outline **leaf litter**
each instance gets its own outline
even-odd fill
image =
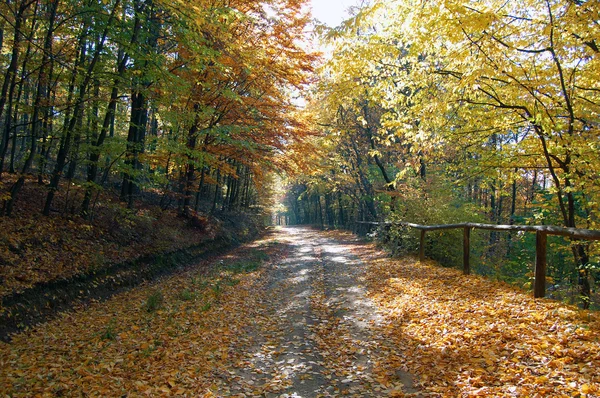
[[[0,391],[10,396],[204,396],[267,397],[394,396],[529,396],[592,397],[599,395],[600,382],[597,370],[600,364],[599,322],[597,315],[549,300],[536,300],[512,287],[412,258],[390,259],[372,245],[358,243],[351,235],[338,232],[323,232],[290,228],[241,248],[212,265],[210,274],[198,268],[130,291],[38,327],[33,331],[15,336],[12,343],[0,345]]]
[[[534,299],[530,293],[480,276],[465,276],[458,270],[441,267],[432,261],[420,262],[415,258],[390,259],[372,246],[369,253],[365,245],[359,254],[369,263],[368,282],[370,297],[374,300],[386,320],[379,330],[384,339],[394,346],[381,365],[386,369],[403,366],[416,376],[418,389],[442,396],[514,396],[595,397],[600,395],[600,320],[597,314],[547,299]]]

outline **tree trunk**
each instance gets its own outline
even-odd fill
[[[0,93],[0,120],[1,120],[6,103],[11,96],[9,93],[9,89],[14,81],[17,72],[20,48],[22,36],[22,26],[24,22],[24,13],[30,5],[34,3],[34,0],[23,0],[19,5],[18,9],[15,15],[13,46],[11,56],[11,60],[8,67],[5,72],[3,84]],[[9,138],[3,135],[2,139],[0,142],[0,152],[4,152]]]
[[[196,194],[194,206],[194,210],[197,212],[199,210],[199,206],[200,196],[204,188],[204,182],[206,171],[206,167],[202,164],[201,170],[200,183],[199,181],[198,189]]]
[[[148,73],[143,72],[140,81],[135,84],[132,89],[131,100],[131,111],[130,124],[127,142],[126,163],[128,169],[123,178],[121,194],[122,200],[126,200],[129,208],[133,208],[133,202],[134,194],[141,189],[137,184],[137,175],[141,169],[141,164],[139,161],[139,155],[144,153],[144,149],[147,121],[148,123],[148,100],[146,96],[146,91],[152,83],[152,79]],[[134,12],[139,15],[141,20],[147,23],[147,34],[145,43],[149,49],[153,51],[157,48],[159,36],[158,18],[155,18],[153,1],[149,0],[145,3],[141,0],[134,0]],[[146,57],[143,61],[137,60],[135,64],[134,69],[142,71],[146,70],[150,64]]]
[[[196,147],[198,135],[198,125],[200,121],[198,113],[199,109],[199,104],[194,104],[194,112],[196,113],[193,124],[190,128],[188,133],[187,148],[187,171],[185,177],[185,192],[183,192],[184,197],[183,202],[183,214],[187,216],[189,212],[192,195],[192,188],[195,178],[195,161],[194,152],[196,151]]]
[[[35,97],[33,105],[33,112],[31,122],[31,145],[30,150],[21,170],[21,174],[16,182],[11,188],[11,197],[6,205],[5,214],[10,217],[19,193],[24,183],[25,175],[30,169],[37,151],[37,145],[39,125],[39,117],[40,111],[48,113],[49,93],[49,83],[52,78],[53,68],[52,70],[53,57],[51,56],[54,33],[54,25],[57,13],[58,0],[54,0],[49,3],[48,18],[48,29],[45,38],[41,62],[38,74],[38,78]],[[16,146],[16,141],[12,144]]]
[[[100,132],[92,144],[88,160],[87,177],[87,183],[81,210],[81,214],[85,217],[89,216],[90,205],[96,179],[98,172],[101,149],[107,137],[110,127],[114,120],[118,98],[118,88],[124,76],[129,57],[126,52],[118,59],[117,66],[117,75],[114,80],[109,101]],[[137,17],[134,26],[134,31],[132,35],[131,45],[136,45],[140,22]]]
[[[49,186],[49,190],[43,210],[43,214],[47,216],[50,214],[52,203],[59,185],[62,174],[72,143],[72,137],[74,133],[78,118],[84,104],[85,97],[97,63],[104,47],[108,33],[114,19],[121,0],[116,0],[105,28],[98,43],[96,43],[94,52],[83,80],[79,87],[79,92],[70,122],[61,142],[55,166]],[[87,29],[84,29],[83,35]]]
[[[13,51],[11,61],[5,75],[5,79],[2,89],[2,97],[0,97],[0,118],[5,104],[2,100],[8,101],[2,138],[0,142],[0,179],[4,169],[4,164],[8,148],[13,122],[13,103],[17,107],[18,101],[15,97],[15,89],[17,85],[17,75],[19,52],[19,48],[21,44],[21,25],[24,21],[22,14],[26,10],[20,11],[25,3],[21,3],[15,23],[15,29]],[[21,80],[23,85],[26,71],[26,66],[31,49],[31,40],[31,36],[26,39],[28,45],[22,65],[22,76]],[[36,19],[34,14],[31,29],[31,35],[33,35]],[[5,91],[8,84],[8,92]],[[14,147],[17,142],[13,142]],[[22,15],[19,17],[19,12]]]
[[[132,91],[132,100],[130,120],[127,142],[127,148],[126,163],[128,170],[125,174],[123,179],[121,196],[123,200],[127,202],[129,208],[133,208],[133,200],[134,194],[138,188],[136,184],[136,172],[140,169],[139,160],[139,155],[142,151],[144,139],[147,117],[147,102],[144,93],[135,88]]]
[[[341,192],[338,191],[338,198],[337,196],[339,211],[339,221],[341,226],[346,226],[346,222],[342,200],[342,196]]]
[[[318,211],[320,226],[321,229],[324,229],[324,224],[323,211],[322,206],[321,199],[320,195],[316,195],[316,198],[318,206]]]
[[[213,199],[212,210],[213,214],[216,210],[218,204],[218,200],[220,188],[221,177],[220,173],[220,169],[217,169],[216,174],[216,182],[214,195]]]

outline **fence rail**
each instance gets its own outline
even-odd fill
[[[553,226],[504,225],[473,223],[444,224],[440,225],[423,225],[406,222],[358,222],[358,224],[380,226],[402,226],[414,228],[420,231],[420,236],[419,257],[421,261],[425,259],[425,236],[426,232],[430,231],[454,229],[463,229],[463,271],[465,275],[470,274],[470,233],[472,229],[477,229],[499,231],[536,232],[536,252],[534,286],[534,297],[540,298],[545,296],[546,288],[546,277],[547,235],[556,235],[568,237],[577,240],[600,240],[600,231],[596,230],[582,229]]]

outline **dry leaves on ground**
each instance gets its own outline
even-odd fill
[[[399,381],[398,371],[407,371],[415,375],[414,386],[418,396],[600,397],[600,320],[597,314],[586,312],[549,300],[534,300],[529,293],[477,276],[465,276],[456,270],[444,268],[431,262],[420,263],[414,258],[390,259],[370,245],[357,245],[354,250],[367,266],[366,279],[369,294],[381,316],[377,322],[370,323],[368,335],[372,337],[365,348],[351,343],[350,330],[333,316],[337,307],[327,305],[321,271],[315,281],[309,303],[319,321],[311,328],[325,371],[319,372],[330,385],[342,385],[359,371],[369,373],[368,384],[381,386],[381,392],[391,396],[410,395]],[[265,319],[279,301],[270,294],[286,294],[285,290],[269,291],[263,274],[271,267],[256,268],[253,259],[263,261],[267,251],[274,262],[285,258],[283,245],[267,240],[246,246],[226,257],[208,275],[201,267],[131,291],[43,325],[35,331],[16,336],[12,344],[0,344],[0,392],[13,396],[221,396],[221,392],[280,393],[289,388],[289,375],[279,372],[276,366],[289,342],[273,317]],[[369,360],[364,368],[353,363],[363,348]],[[257,362],[253,368],[248,356],[256,346],[266,349],[255,353]],[[232,380],[245,383],[235,392],[227,387]],[[253,328],[265,332],[261,336],[250,333]],[[342,388],[333,390],[332,396],[345,393]],[[259,365],[275,364],[271,371]],[[357,390],[367,385],[355,382]]]
[[[265,240],[240,249],[232,254],[242,259],[224,257],[222,263],[208,276],[201,267],[149,286],[137,288],[79,312],[66,314],[32,332],[18,335],[10,344],[0,343],[0,391],[13,397],[58,396],[66,394],[70,396],[163,396],[178,395],[197,396],[209,393],[220,379],[226,377],[223,372],[238,361],[241,354],[239,349],[251,343],[244,330],[249,320],[260,315],[262,307],[259,283],[260,270],[255,271],[256,261],[263,261],[265,251],[277,250]]]
[[[441,267],[433,262],[420,263],[416,258],[390,259],[373,249],[369,259],[368,283],[371,296],[387,320],[380,332],[401,350],[389,353],[382,368],[405,367],[418,378],[421,390],[445,396],[548,396],[569,397],[600,396],[600,318],[597,313],[584,312],[574,307],[546,299],[534,299],[530,293],[478,276],[464,276],[460,271]]]

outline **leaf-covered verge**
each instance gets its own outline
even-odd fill
[[[103,205],[92,222],[65,212],[48,217],[39,217],[33,209],[23,205],[12,218],[0,218],[0,318],[4,324],[0,328],[2,335],[36,322],[73,300],[105,297],[120,286],[133,286],[144,280],[151,279],[177,265],[216,249],[225,247],[238,240],[243,240],[257,235],[259,223],[250,216],[231,214],[221,214],[220,219],[198,213],[182,218],[173,211],[163,211],[149,203],[133,211],[127,209],[108,191],[99,198]],[[34,207],[46,192],[32,181],[23,187],[28,199],[24,204]],[[67,207],[83,193],[74,187],[68,195],[57,195],[57,204],[61,210]]]
[[[379,332],[401,351],[394,350],[380,366],[386,369],[405,368],[417,377],[417,388],[434,396],[518,396],[591,397],[600,395],[600,376],[597,370],[600,366],[600,318],[598,314],[546,299],[533,299],[530,294],[503,283],[492,281],[480,276],[466,276],[454,269],[444,268],[431,261],[420,262],[414,258],[390,259],[374,248],[370,253],[358,252],[368,263],[368,283],[370,295],[387,321]]]
[[[244,246],[212,263],[210,267],[199,266],[154,284],[138,287],[104,302],[92,305],[84,311],[65,314],[60,318],[40,326],[34,331],[16,336],[10,344],[0,343],[0,391],[14,397],[49,396],[201,396],[209,391],[223,375],[223,370],[237,363],[249,341],[244,329],[252,319],[259,317],[263,307],[260,283],[263,263],[283,248],[274,241],[261,240]]]

